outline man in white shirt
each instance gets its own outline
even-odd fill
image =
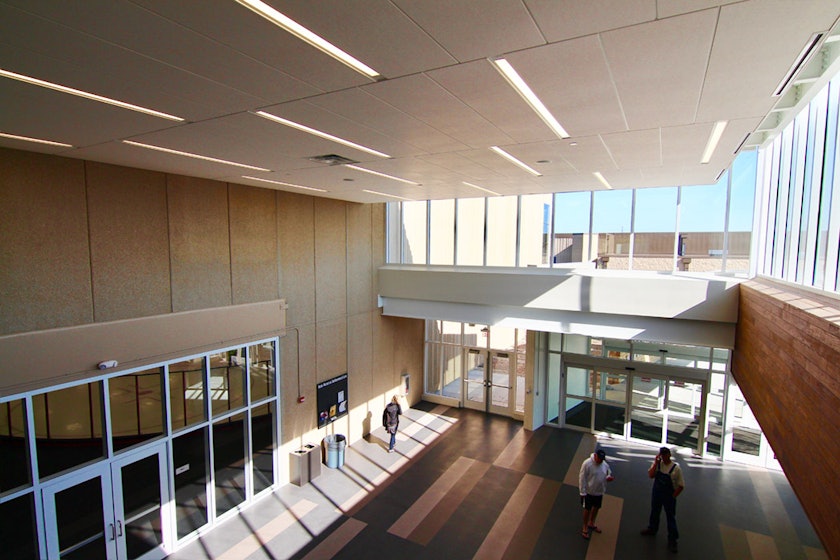
[[[583,511],[583,522],[582,537],[588,540],[592,532],[601,533],[601,529],[595,524],[598,512],[602,505],[603,496],[606,491],[606,484],[614,479],[609,466],[605,459],[606,455],[604,449],[598,449],[582,463],[579,475],[579,489]]]

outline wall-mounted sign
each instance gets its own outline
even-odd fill
[[[347,414],[348,410],[348,374],[345,373],[329,380],[317,384],[318,428],[322,427]]]

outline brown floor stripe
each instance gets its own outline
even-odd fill
[[[217,560],[237,560],[248,556],[258,550],[285,530],[295,524],[301,518],[316,508],[316,504],[305,499],[293,504],[290,508],[268,522],[253,533],[234,545],[217,558]]]
[[[574,487],[578,487],[579,481],[579,474],[582,463],[593,453],[597,444],[596,438],[592,435],[588,434],[584,434],[581,440],[577,450],[571,462],[563,482]]]
[[[523,429],[522,432],[529,434],[526,439],[518,441],[515,447],[513,440],[493,465],[506,468],[520,472],[528,472],[550,435],[550,431],[545,429],[534,432],[527,431]]]
[[[445,496],[476,461],[465,457],[459,457],[435,482],[387,531],[392,534],[406,539],[423,520]]]
[[[516,433],[509,443],[496,459],[492,465],[503,468],[512,468],[511,465],[515,463],[525,448],[528,442],[534,434],[534,432],[520,428]]]
[[[409,536],[410,541],[423,545],[428,544],[440,530],[444,526],[448,523],[452,515],[478,482],[490,468],[490,464],[476,461],[461,478],[457,483],[425,518]]]
[[[722,524],[719,525],[724,552],[726,560],[745,560],[751,558],[751,553],[748,541],[744,530],[733,528]]]
[[[799,536],[794,527],[769,472],[752,469],[750,473],[750,478],[756,491],[757,496],[777,549],[777,554],[786,559],[805,559],[805,554]]]
[[[530,557],[552,509],[558,493],[561,487],[561,482],[545,479],[541,483],[535,499],[531,502],[531,506],[523,517],[503,556],[503,560],[519,560]]]
[[[350,517],[337,529],[305,556],[303,560],[327,560],[332,558],[339,552],[365,528],[368,524]]]
[[[529,474],[525,474],[489,532],[472,560],[498,560],[502,558],[510,543],[521,521],[529,509],[533,500],[541,486],[543,479]]]
[[[779,551],[773,538],[767,535],[746,531],[746,537],[752,558],[764,560],[780,560]],[[801,557],[804,558],[804,550]]]
[[[595,525],[602,529],[602,533],[592,533],[587,549],[586,560],[610,560],[615,557],[618,533],[620,525],[624,499],[606,494],[603,499],[603,507],[599,510]]]

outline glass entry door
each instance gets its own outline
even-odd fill
[[[646,373],[633,373],[631,392],[629,438],[662,444],[689,448],[701,452],[704,439],[704,424],[706,404],[705,382],[668,377],[652,376]]]
[[[770,445],[739,388],[736,384],[732,383],[729,388],[729,397],[727,407],[727,427],[724,439],[724,456],[726,460],[780,470],[782,470]]]
[[[616,371],[574,366],[566,366],[564,374],[565,382],[565,425],[587,429],[594,432],[615,434],[623,437],[625,427],[627,392],[627,375]]]
[[[116,526],[113,517],[113,505],[110,490],[110,473],[107,464],[86,469],[74,475],[62,478],[59,482],[44,487],[42,491],[47,540],[47,558],[52,559],[103,560],[117,558],[116,547]]]
[[[512,397],[514,374],[511,369],[516,365],[512,363],[513,354],[501,352],[473,349],[468,349],[466,355],[466,374],[464,378],[464,407],[508,416],[512,416],[514,402]]]
[[[168,510],[168,493],[166,479],[165,445],[161,444],[149,449],[120,458],[110,463],[98,464],[44,486],[42,492],[47,540],[47,555],[49,559],[157,560],[166,557],[165,543],[170,542]]]

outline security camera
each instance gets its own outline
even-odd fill
[[[119,363],[115,360],[107,360],[102,362],[98,363],[98,368],[101,370],[117,367]]]

